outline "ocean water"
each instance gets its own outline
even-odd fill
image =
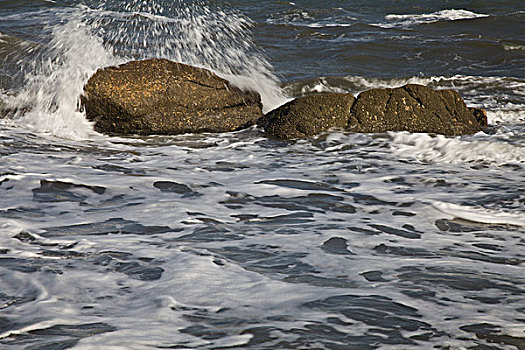
[[[478,350],[525,349],[525,9],[522,1],[259,1],[178,1],[0,0],[0,101],[8,117],[0,120],[0,349],[474,349]],[[328,91],[359,93],[370,88],[399,86],[411,83],[458,90],[470,106],[486,108],[491,128],[474,135],[458,137],[411,133],[355,134],[336,131],[305,140],[284,142],[269,139],[257,128],[224,134],[136,137],[110,137],[94,132],[77,104],[83,85],[98,68],[147,57],[161,57],[209,68],[241,87],[257,89],[267,111],[294,97]]]

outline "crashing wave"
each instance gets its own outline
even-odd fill
[[[57,136],[75,139],[91,138],[95,133],[79,108],[79,98],[88,79],[97,69],[135,59],[155,58],[167,58],[175,61],[209,69],[242,89],[254,89],[260,93],[265,111],[284,103],[285,99],[270,64],[251,40],[251,21],[237,12],[211,8],[203,4],[188,4],[182,1],[166,2],[160,0],[146,2],[136,0],[129,2],[105,1],[96,8],[81,6],[53,12],[55,24],[48,27],[52,36],[36,56],[28,52],[22,61],[26,67],[23,89],[14,95],[1,94],[0,98],[6,104],[8,109],[17,111],[13,118],[2,124],[21,125],[38,133],[47,133]]]

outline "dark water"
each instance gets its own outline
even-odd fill
[[[525,349],[525,12],[521,1],[337,1],[265,1],[195,2],[173,1],[17,1],[0,1],[0,102],[9,118],[0,120],[0,349],[14,349]],[[308,140],[281,142],[268,139],[256,128],[235,133],[138,138],[116,138],[96,134],[76,106],[84,83],[97,68],[145,57],[164,57],[213,69],[239,86],[257,88],[268,111],[289,98],[324,91],[360,92],[375,87],[400,86],[409,82],[459,90],[469,105],[486,108],[492,128],[476,135],[450,138],[437,135],[400,133],[372,134],[327,133]]]

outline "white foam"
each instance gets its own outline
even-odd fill
[[[357,95],[364,91],[377,88],[395,88],[410,84],[430,85],[434,87],[448,88],[450,84],[454,84],[450,82],[465,80],[465,79],[475,81],[478,77],[468,77],[458,75],[453,77],[437,76],[426,77],[420,76],[387,79],[381,78],[374,78],[358,76],[346,76],[341,78],[345,81],[342,85],[336,85],[327,77],[320,77],[312,84],[305,85],[302,89],[302,93],[305,94],[311,92],[352,92]]]
[[[492,307],[466,298],[464,291],[440,282],[436,298],[422,302],[405,295],[391,283],[367,282],[361,274],[371,270],[380,271],[386,280],[395,281],[405,266],[416,272],[415,278],[405,283],[434,283],[434,276],[457,272],[459,277],[482,270],[485,279],[497,287],[466,292],[495,298],[516,285],[511,282],[520,275],[520,265],[497,263],[499,258],[521,260],[518,231],[488,228],[482,234],[443,232],[436,229],[435,220],[448,216],[427,204],[433,200],[481,202],[492,208],[506,210],[499,202],[499,194],[520,185],[523,176],[520,170],[495,167],[489,173],[452,165],[454,171],[446,172],[446,163],[422,166],[413,161],[401,162],[389,152],[390,139],[384,136],[340,133],[304,142],[277,146],[232,134],[169,137],[142,141],[130,139],[88,149],[96,143],[61,140],[50,145],[63,148],[59,153],[18,145],[20,137],[14,132],[3,143],[9,151],[12,146],[17,152],[3,158],[6,170],[22,175],[4,175],[11,180],[2,184],[0,202],[39,210],[12,212],[25,227],[27,221],[47,239],[46,246],[12,239],[19,231],[15,227],[0,237],[0,247],[9,249],[8,257],[17,257],[20,251],[38,254],[48,270],[28,273],[6,272],[22,276],[21,281],[36,281],[44,285],[48,297],[10,307],[16,314],[8,319],[24,325],[48,320],[58,324],[74,325],[96,323],[109,325],[116,330],[98,334],[92,333],[80,340],[75,349],[113,349],[166,347],[213,348],[220,344],[240,344],[248,339],[234,337],[240,334],[254,334],[254,342],[268,339],[248,330],[253,326],[274,327],[279,339],[265,347],[276,348],[283,337],[297,337],[289,329],[306,329],[305,324],[322,324],[331,316],[346,318],[336,310],[338,304],[327,304],[331,309],[305,308],[305,303],[335,295],[375,295],[417,309],[418,318],[455,338],[459,328],[486,310],[487,322],[506,328],[509,318],[519,314],[512,299],[502,299],[497,315],[490,313]],[[84,187],[67,190],[88,196],[82,205],[76,202],[36,202],[31,189],[38,189],[40,179],[67,181],[80,185],[105,187],[105,194],[96,194]],[[173,231],[160,234],[91,234],[72,225],[82,223],[103,223],[113,217],[147,226],[154,225],[173,227]],[[408,223],[422,234],[422,239],[408,239],[386,233],[372,234],[355,232],[348,227],[369,228],[370,223],[398,228]],[[160,267],[165,270],[157,281],[143,281],[125,274],[119,267],[134,262],[144,267]],[[82,242],[63,251],[83,252],[84,256],[64,257],[63,261],[48,260],[43,253],[64,239]],[[318,211],[315,196],[312,203],[305,195],[334,194],[335,203],[349,204],[357,208],[354,214],[328,208]],[[198,198],[159,191],[153,184],[163,180],[184,184],[199,192]],[[328,254],[320,247],[331,237],[344,237],[355,256]],[[462,252],[479,252],[474,243],[486,243],[501,247],[501,251],[490,253],[496,263],[465,258]],[[205,339],[180,331],[197,324],[235,338]],[[268,218],[307,211],[313,214],[309,223],[266,223]],[[414,256],[400,256],[394,252],[383,254],[374,249],[381,245],[416,248]],[[267,184],[264,180],[286,179],[304,181],[305,190]],[[355,327],[340,327],[351,336],[367,333],[370,327],[366,323],[348,319]],[[247,201],[233,208],[226,204],[232,190],[246,195]],[[218,162],[242,165],[230,172],[216,170]],[[239,222],[235,214],[253,214],[252,222]],[[410,211],[416,216],[392,216],[392,210]],[[301,282],[285,277],[308,276],[320,279]],[[449,183],[452,187],[432,186],[431,178]],[[454,302],[452,306],[438,304],[445,295]],[[439,315],[444,312],[453,316],[445,325]],[[217,239],[200,238],[201,228]],[[108,251],[126,253],[122,258],[108,256]],[[484,140],[490,136],[481,135],[462,139]],[[12,283],[17,289],[27,293],[24,285]],[[71,227],[71,230],[53,231],[55,227]],[[114,166],[116,170],[102,170],[100,166]],[[333,188],[329,193],[315,183]],[[430,268],[428,277],[417,273]],[[247,257],[248,262],[236,253],[236,248]],[[520,196],[508,199],[519,205]],[[240,240],[228,238],[230,234],[240,235]],[[331,281],[342,281],[339,289]],[[189,147],[192,142],[206,147]],[[61,274],[49,273],[51,267]],[[430,257],[416,253],[420,249]],[[25,142],[34,145],[33,137]]]
[[[446,137],[442,135],[431,136],[428,134],[421,134],[404,132],[390,133],[390,135],[393,139],[391,146],[392,152],[401,158],[406,159],[411,159],[422,162],[434,162],[452,164],[458,164],[472,162],[476,162],[498,166],[506,164],[525,164],[525,146],[490,139],[472,140],[465,140],[460,137]]]
[[[516,50],[521,51],[525,51],[525,45],[504,45],[504,50],[509,51]]]
[[[383,78],[369,78],[358,76],[348,76],[344,78],[346,80],[362,87],[362,89],[381,88],[393,88],[402,86],[408,84],[414,84],[429,85],[435,88],[452,88],[458,90],[477,89],[481,85],[487,85],[510,89],[517,93],[525,89],[525,80],[511,77],[487,76],[474,76],[457,74],[452,76],[416,76],[401,78],[381,79]]]
[[[313,23],[308,25],[308,27],[313,28],[317,28],[336,27],[349,27],[353,25],[350,23],[325,23],[319,22],[321,23]]]
[[[299,22],[296,20],[280,20],[268,19],[266,22],[270,24],[283,25],[292,25],[297,27],[310,28],[318,29],[321,28],[326,28],[343,27],[341,28],[351,27],[354,23],[339,22],[325,21],[311,22],[313,23],[305,22]],[[351,21],[356,20],[356,18],[347,17],[347,19]],[[304,19],[314,20],[313,18],[305,17]]]
[[[436,201],[432,201],[431,205],[438,210],[451,216],[456,218],[474,222],[489,224],[504,224],[518,226],[525,226],[525,212],[511,212],[500,210],[494,210],[481,207],[472,207]]]
[[[390,79],[370,78],[366,78],[359,76],[348,76],[344,78],[344,79],[353,84],[355,84],[358,90],[356,92],[357,94],[363,91],[376,88],[395,88],[403,86],[407,84],[414,84],[427,85],[431,83],[434,79],[438,79],[441,77],[419,77],[397,78]]]
[[[400,15],[396,14],[388,14],[385,18],[390,20],[409,19],[413,19],[418,20],[418,19],[434,21],[439,20],[456,20],[476,18],[484,17],[488,17],[490,15],[476,13],[466,10],[461,10],[452,9],[448,10],[444,10],[436,12],[429,14],[421,14],[417,15],[411,14]]]
[[[505,110],[487,111],[487,117],[489,124],[493,125],[494,124],[516,124],[525,122],[525,109],[520,110],[512,109],[508,109],[510,110]]]
[[[466,10],[460,9],[447,9],[427,14],[390,14],[384,17],[389,22],[385,23],[380,23],[370,24],[372,25],[384,28],[407,27],[428,23],[433,23],[441,21],[452,21],[474,19],[478,18],[489,17],[487,14],[481,14]]]
[[[311,93],[319,93],[330,92],[343,93],[348,92],[345,89],[335,86],[330,85],[324,77],[320,77],[312,84],[303,86],[301,90],[302,95],[305,95]]]

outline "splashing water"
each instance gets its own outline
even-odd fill
[[[88,26],[75,15],[63,25],[54,27],[52,33],[53,37],[47,48],[41,53],[36,61],[28,66],[31,71],[26,74],[24,87],[18,95],[6,98],[8,106],[17,109],[13,123],[22,124],[34,131],[39,132],[51,133],[55,135],[75,139],[88,137],[94,134],[90,124],[79,110],[79,97],[83,90],[84,83],[98,68],[120,62],[103,46],[101,39],[90,35]]]
[[[175,61],[209,69],[241,88],[248,89],[255,89],[261,94],[264,110],[268,111],[285,102],[270,64],[251,39],[252,21],[239,13],[198,2],[170,1],[161,0],[150,2],[136,0],[128,2],[107,1],[98,8],[105,14],[111,14],[111,17],[102,16],[97,18],[95,26],[106,30],[105,39],[112,44],[118,54],[138,59],[153,57],[170,59]]]
[[[25,126],[36,132],[50,133],[57,136],[75,139],[90,137],[96,134],[80,109],[79,98],[88,79],[98,68],[123,63],[128,60],[150,58],[164,58],[209,69],[241,88],[256,89],[261,95],[264,112],[282,104],[285,100],[271,66],[251,39],[251,21],[239,13],[211,7],[202,3],[167,2],[162,0],[147,2],[134,0],[128,2],[106,1],[94,8],[83,5],[58,13],[58,23],[50,27],[51,39],[44,49],[40,51],[35,59],[33,52],[28,52],[24,62],[27,67],[24,78],[24,86],[17,95],[1,95],[8,108],[17,111],[12,120],[2,122]]]

